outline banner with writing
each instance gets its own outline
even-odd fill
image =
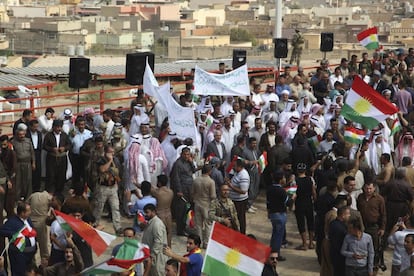
[[[192,138],[194,143],[196,142],[196,131],[197,131],[194,118],[194,112],[192,108],[187,107],[183,107],[176,102],[170,93],[170,84],[168,81],[166,84],[159,86],[148,63],[147,62],[145,73],[144,72],[143,84],[144,92],[153,97],[163,104],[168,112],[168,119],[171,131],[175,132],[180,139]]]
[[[218,96],[250,96],[250,91],[248,75],[247,69],[247,65],[244,65],[230,72],[223,74],[218,74],[210,73],[196,66],[195,70],[194,81],[193,83],[194,87],[193,94],[209,96],[213,95]]]

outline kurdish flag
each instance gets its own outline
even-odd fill
[[[239,159],[243,161],[245,160],[245,159],[239,156],[235,155],[229,165],[227,166],[226,171],[228,173],[230,173],[234,166],[237,160]]]
[[[221,276],[261,276],[264,264],[264,263],[269,255],[271,249],[267,246],[219,223],[214,222],[204,260],[202,271],[205,275],[212,276],[220,275]]]
[[[378,49],[379,47],[378,32],[377,27],[372,27],[357,34],[357,38],[361,45],[366,48],[370,50]]]
[[[260,156],[258,160],[258,164],[259,172],[262,173],[263,173],[264,170],[268,164],[267,157],[267,153],[265,150]]]
[[[323,139],[321,135],[316,135],[310,138],[308,138],[308,143],[314,153],[316,153],[318,150],[320,143]]]
[[[23,252],[26,246],[26,237],[36,237],[36,233],[35,229],[32,228],[31,232],[26,225],[13,235],[10,241],[10,243],[13,243],[19,251]]]
[[[150,256],[150,250],[148,246],[139,242],[134,239],[125,238],[123,243],[119,249],[115,257],[112,257],[100,263],[85,269],[81,272],[82,276],[84,274],[88,275],[91,274],[105,274],[118,273],[126,271],[133,269],[136,264],[140,263],[146,259]]]
[[[391,129],[390,137],[391,136],[392,136],[400,131],[402,128],[401,124],[398,118],[396,118],[393,122]]]
[[[352,127],[347,127],[349,128],[345,128],[344,135],[344,140],[354,144],[361,144],[364,138],[365,138],[366,132],[363,130]]]
[[[77,219],[72,216],[63,213],[59,211],[55,210],[56,218],[63,229],[67,231],[71,229],[83,238],[91,247],[98,257],[106,250],[112,241],[116,239],[116,236],[107,233],[96,229],[81,220]]]
[[[195,227],[194,212],[195,211],[191,209],[187,212],[186,217],[186,224],[189,228],[194,229]]]
[[[375,128],[379,123],[383,121],[391,115],[398,112],[398,108],[384,98],[377,92],[362,80],[359,76],[355,76],[352,87],[349,91],[344,104],[341,110],[341,114],[347,119],[364,125],[366,128],[371,129]]]
[[[289,186],[285,188],[285,190],[289,196],[291,196],[296,193],[298,186],[296,185],[292,186]]]

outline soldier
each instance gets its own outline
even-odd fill
[[[305,41],[303,36],[301,32],[297,29],[294,31],[297,32],[293,35],[292,42],[291,41],[292,45],[293,48],[290,61],[290,65],[291,63],[292,65],[295,60],[298,67],[300,64],[300,59],[303,48],[303,45]]]

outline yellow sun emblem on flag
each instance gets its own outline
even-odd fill
[[[370,109],[371,104],[366,98],[362,97],[361,98],[357,100],[354,104],[354,109],[357,113],[362,114],[367,113]]]
[[[241,259],[241,255],[239,251],[236,251],[238,250],[233,248],[228,251],[228,252],[225,256],[225,263],[229,266],[233,268],[234,268],[239,264]]]

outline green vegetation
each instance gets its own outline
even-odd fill
[[[257,42],[254,36],[246,30],[244,29],[236,28],[234,28],[230,30],[230,40],[233,42],[244,42],[248,41],[252,42],[252,46],[256,46]]]

